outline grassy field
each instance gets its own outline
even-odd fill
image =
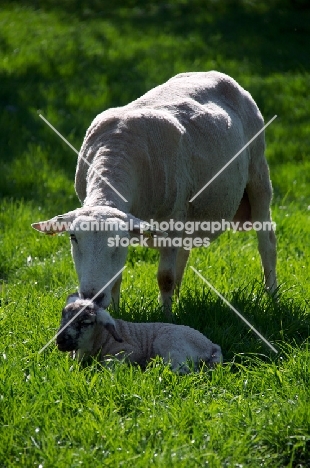
[[[83,2],[72,0],[3,1],[0,13],[0,159],[1,169],[0,192],[0,313],[1,329],[0,352],[0,467],[186,467],[237,467],[310,468],[310,353],[309,349],[310,301],[310,122],[309,118],[310,100],[310,11],[306,1],[187,0],[163,1],[122,0]],[[177,73],[185,71],[206,71],[213,69],[228,73],[251,92],[267,121],[277,113],[277,118],[266,130],[267,156],[274,188],[273,218],[277,225],[280,302],[276,305],[264,294],[255,233],[226,233],[208,248],[192,251],[189,263],[202,273],[278,350],[278,355],[267,348],[187,266],[179,304],[174,305],[175,321],[196,327],[223,348],[224,365],[211,371],[182,376],[175,375],[157,359],[145,371],[118,362],[110,369],[102,368],[95,362],[84,368],[51,345],[41,354],[37,353],[55,335],[66,296],[77,288],[77,279],[71,259],[68,236],[46,237],[33,231],[30,223],[73,209],[79,205],[73,186],[76,156],[38,117],[41,112],[78,150],[88,126],[96,114],[109,107],[124,104]],[[133,321],[163,320],[157,302],[156,270],[157,252],[140,249],[130,250],[123,282],[120,316]]]

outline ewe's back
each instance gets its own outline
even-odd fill
[[[245,90],[233,79],[227,75],[214,71],[209,72],[203,72],[181,73],[170,79],[165,83],[154,88],[136,100],[126,106],[127,109],[135,109],[147,107],[157,109],[166,109],[178,115],[185,115],[189,118],[193,117],[199,110],[203,111],[209,108],[212,109],[212,103],[225,110],[226,106],[240,115],[244,115],[248,112],[255,112],[261,121],[261,115],[254,101],[249,93]],[[184,106],[185,113],[182,112]],[[253,113],[251,117],[253,120]]]
[[[191,198],[263,127],[263,119],[254,101],[249,94],[230,77],[218,71],[179,74],[125,106],[108,110],[98,115],[91,125],[85,138],[81,153],[105,177],[128,199],[129,203],[122,207],[118,198],[111,192],[112,199],[116,199],[117,206],[143,219],[177,217]],[[238,207],[248,179],[249,163],[252,155],[262,157],[264,152],[264,137],[262,133],[226,172],[222,174],[190,205],[188,218],[213,220],[222,219],[232,219]],[[79,159],[76,176],[77,190],[80,200],[84,200],[86,193],[86,165]],[[108,192],[99,176],[93,173],[88,180],[88,192],[92,193],[99,187]],[[103,195],[102,200],[108,199]]]

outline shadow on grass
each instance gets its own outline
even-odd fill
[[[277,355],[264,343],[260,339],[220,298],[216,298],[209,290],[198,297],[189,291],[182,299],[177,308],[178,323],[182,323],[198,329],[216,343],[220,344],[226,360],[231,360],[235,354],[261,353],[273,358]],[[268,297],[262,289],[248,288],[234,292],[231,298],[227,298],[232,305],[280,352],[277,343],[285,343],[299,345],[309,338],[310,330],[309,318],[306,312],[306,306],[302,306],[291,300],[281,299],[278,304]]]
[[[189,290],[182,293],[180,302],[175,305],[174,310],[175,323],[189,326],[200,331],[212,341],[220,345],[226,362],[234,360],[238,362],[243,359],[235,355],[243,356],[257,354],[261,360],[277,359],[282,354],[282,347],[287,345],[300,346],[310,337],[310,323],[306,310],[306,306],[302,306],[294,301],[282,298],[278,304],[265,295],[264,288],[253,287],[234,292],[231,298],[227,298],[230,302],[278,351],[277,355],[219,298],[215,297],[212,292],[204,290],[203,293]],[[123,320],[142,322],[158,322],[167,321],[163,315],[161,308],[152,300],[144,303],[142,299],[140,303],[132,306],[123,305],[118,315]]]
[[[72,202],[66,208],[64,203],[67,193],[50,193],[52,199],[47,201],[46,190],[42,185],[46,182],[45,177],[56,171],[71,181],[72,194],[77,155],[38,117],[41,112],[45,118],[47,109],[53,109],[53,119],[49,118],[52,124],[79,150],[87,128],[94,117],[106,107],[112,107],[120,104],[120,100],[129,101],[138,95],[136,84],[143,80],[138,71],[134,72],[133,59],[128,59],[128,63],[120,57],[114,59],[108,64],[98,64],[97,58],[81,57],[78,46],[67,59],[73,64],[72,76],[64,79],[61,72],[61,65],[57,56],[45,61],[43,69],[34,65],[12,74],[0,73],[0,110],[1,142],[0,163],[2,167],[2,179],[0,187],[0,197],[12,197],[16,199],[35,200],[38,205],[57,207],[57,199],[62,198],[62,209],[74,209]],[[102,84],[99,79],[95,86],[98,95],[98,87],[102,87],[102,102],[98,101],[95,107],[90,105],[84,109],[78,97],[91,95],[93,85],[86,72],[89,68],[102,76]],[[73,103],[71,99],[72,93],[77,97]],[[133,84],[129,87],[123,86],[124,82]],[[27,172],[31,172],[33,177],[24,176]],[[121,87],[123,93],[115,93]],[[120,80],[117,86],[116,74]],[[74,203],[79,206],[78,199]],[[110,84],[115,82],[115,86]]]
[[[216,47],[216,53],[223,55],[228,60],[246,61],[250,63],[253,73],[268,74],[275,72],[309,70],[309,65],[306,35],[310,33],[309,23],[310,9],[308,0],[279,0],[248,2],[241,0],[218,1],[206,0],[176,0],[172,2],[161,0],[156,3],[152,0],[115,0],[112,7],[110,3],[96,0],[91,3],[77,0],[65,0],[61,1],[49,0],[26,0],[20,1],[16,0],[10,3],[28,5],[35,9],[42,9],[46,11],[55,11],[68,21],[73,18],[78,18],[81,22],[100,18],[114,23],[121,33],[138,30],[142,33],[147,34],[154,29],[162,32],[166,32],[178,38],[190,35],[201,37],[201,48],[197,50],[197,44],[185,52],[194,61],[200,54],[213,53],[212,48]]]

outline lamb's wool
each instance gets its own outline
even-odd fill
[[[76,297],[75,303],[69,298],[66,306],[63,310],[61,323],[57,340],[58,348],[63,351],[76,351],[79,358],[98,355],[103,362],[109,356],[115,356],[120,359],[125,358],[129,361],[144,366],[154,357],[161,356],[166,363],[170,363],[173,370],[180,372],[188,372],[187,360],[191,360],[196,369],[202,361],[209,366],[222,362],[221,348],[199,332],[187,326],[163,323],[133,323],[118,319],[114,319],[105,311],[89,301],[83,300]],[[76,317],[66,328],[62,330],[75,315]]]

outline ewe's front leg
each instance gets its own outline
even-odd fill
[[[186,250],[183,248],[179,248],[177,256],[176,269],[176,281],[175,292],[178,299],[179,297],[180,289],[183,276],[184,272],[190,252],[190,250]]]
[[[174,291],[176,283],[176,264],[178,249],[176,248],[160,248],[160,258],[157,276],[158,284],[160,292],[160,296],[159,298],[160,302],[163,306],[163,310],[167,318],[172,318],[172,298]]]
[[[112,289],[111,293],[112,297],[112,303],[114,310],[114,311],[118,311],[119,307],[120,295],[120,288],[122,280],[122,275],[119,275],[119,276],[113,286]]]

